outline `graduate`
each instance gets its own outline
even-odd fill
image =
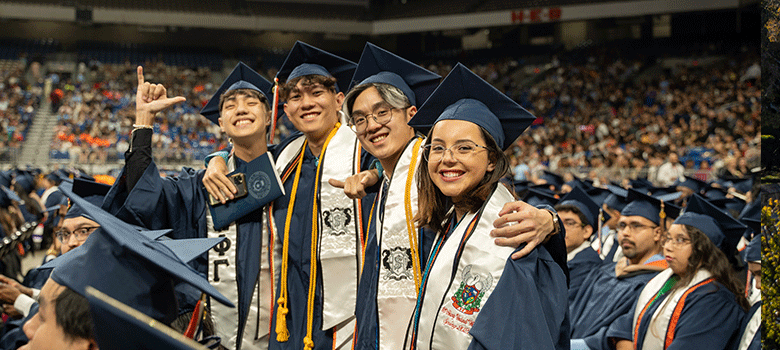
[[[606,186],[610,193],[606,197],[601,205],[604,212],[611,217],[605,223],[599,236],[594,239],[592,243],[592,248],[598,252],[600,257],[606,262],[616,262],[624,257],[617,239],[617,225],[619,221],[621,212],[628,203],[627,200],[628,191],[624,189],[610,184]]]
[[[571,344],[573,349],[610,349],[611,343],[605,335],[610,325],[632,308],[639,293],[646,283],[661,271],[668,267],[661,252],[662,240],[672,219],[679,214],[680,208],[629,188],[627,200],[629,202],[622,211],[618,223],[618,241],[625,257],[615,263],[606,262],[598,269],[594,270],[586,276],[569,307],[571,318]]]
[[[350,346],[354,329],[354,312],[360,268],[364,221],[363,213],[368,211],[362,200],[348,198],[342,189],[331,184],[330,179],[342,180],[369,168],[374,158],[363,150],[340,109],[356,66],[355,63],[301,42],[296,42],[276,76],[280,83],[276,90],[286,115],[298,131],[272,148],[283,183],[286,195],[274,201],[271,226],[277,257],[274,262],[279,265],[275,277],[278,281],[272,313],[271,349],[330,349]],[[224,178],[224,153],[209,160],[209,173],[215,176],[204,178],[204,183],[211,182],[223,192],[230,194],[234,189]]]
[[[139,231],[85,200],[73,194],[65,185],[60,189],[91,217],[99,227],[92,233],[83,245],[49,263],[54,270],[41,291],[39,312],[24,325],[24,331],[30,339],[29,349],[69,349],[116,348],[109,345],[111,337],[96,338],[86,299],[88,289],[93,288],[133,307],[156,323],[169,324],[179,316],[178,302],[173,284],[181,282],[225,305],[232,306],[229,300],[213,288],[204,277],[187,265],[185,262],[209,249],[223,239],[196,239],[183,242],[167,239],[159,240],[160,231]]]
[[[374,45],[367,42],[352,80],[354,85],[346,96],[343,110],[348,117],[349,125],[355,133],[363,148],[376,157],[375,169],[382,169],[381,189],[372,204],[373,211],[364,214],[370,218],[363,257],[362,271],[355,310],[357,324],[354,349],[400,349],[403,345],[406,325],[414,309],[421,276],[420,252],[427,250],[420,245],[422,239],[413,221],[418,209],[415,171],[422,159],[421,150],[424,137],[407,124],[417,111],[417,106],[422,104],[434,90],[440,81],[440,76]],[[358,198],[365,196],[366,174],[361,173],[348,178],[342,186],[349,197]]]
[[[725,246],[737,241],[726,237],[741,237],[747,227],[706,201],[698,194],[692,194],[684,213],[673,222],[665,238],[664,255],[669,267],[652,279],[643,289],[630,313],[618,320],[608,332],[609,337],[616,340],[616,349],[730,349],[739,335],[740,323],[749,305],[724,253],[735,249]]]
[[[592,270],[598,268],[603,262],[596,251],[592,249],[590,239],[593,233],[600,231],[602,220],[609,220],[609,215],[604,213],[582,188],[575,186],[562,198],[555,208],[566,230],[566,235],[565,239],[567,252],[567,258],[570,277],[569,290],[569,303],[572,301],[584,279]]]
[[[740,327],[738,342],[735,345],[734,350],[761,350],[761,311],[762,307],[761,294],[761,240],[762,234],[759,233],[753,237],[747,248],[745,261],[748,263],[748,269],[753,277],[755,288],[757,292],[754,298],[749,298],[752,304]],[[760,230],[760,221],[753,221],[755,228]]]
[[[515,201],[511,192],[498,182],[508,169],[509,162],[503,152],[535,118],[520,106],[459,63],[409,122],[420,130],[430,129],[423,151],[423,160],[417,171],[419,203],[417,225],[436,232],[435,242],[424,268],[416,307],[407,331],[404,349],[543,349],[568,348],[568,323],[565,272],[544,247],[537,247],[526,256],[516,260],[509,257],[518,249],[496,246],[490,234],[505,204]],[[555,211],[534,208],[524,203],[522,210],[534,214],[534,218],[542,222],[546,232],[561,231]],[[516,317],[520,312],[534,317]],[[524,226],[529,224],[522,222],[514,225]]]
[[[268,335],[273,292],[271,244],[265,208],[257,208],[220,232],[213,231],[212,219],[208,209],[209,198],[202,188],[203,171],[185,168],[174,178],[161,178],[151,155],[151,142],[155,112],[183,101],[181,97],[167,98],[165,87],[144,82],[143,71],[140,66],[137,71],[139,84],[136,99],[136,118],[131,138],[131,146],[125,157],[126,163],[104,203],[104,207],[122,220],[150,229],[172,228],[171,238],[227,237],[225,241],[204,257],[196,258],[193,266],[207,276],[217,289],[237,304],[237,308],[227,308],[217,303],[210,303],[218,334],[226,347],[233,349],[267,349]],[[202,115],[219,126],[233,141],[233,154],[229,160],[230,170],[243,169],[254,160],[267,155],[266,129],[270,122],[269,98],[271,83],[240,62],[201,111]],[[246,174],[247,183],[252,179]]]

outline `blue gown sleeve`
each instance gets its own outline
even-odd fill
[[[569,322],[567,302],[566,278],[545,248],[539,247],[524,257],[516,260],[508,259],[501,278],[479,314],[470,333],[474,337],[468,349],[569,349]]]

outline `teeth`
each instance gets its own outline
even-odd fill
[[[304,114],[302,118],[306,119],[310,119],[316,117],[317,115],[317,113],[311,113],[307,114]]]
[[[382,135],[377,137],[376,137],[372,139],[371,138],[371,142],[378,142],[385,139],[388,136],[386,135]]]
[[[459,172],[444,172],[441,174],[445,177],[449,178],[453,178],[461,175],[461,173]]]
[[[236,126],[241,126],[249,124],[253,123],[252,122],[251,120],[243,119],[244,120],[240,120],[235,123]]]

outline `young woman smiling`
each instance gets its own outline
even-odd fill
[[[496,246],[490,234],[506,203],[515,202],[514,196],[498,180],[507,172],[509,163],[503,152],[535,118],[516,103],[463,66],[458,64],[411,120],[410,125],[423,130],[430,129],[423,150],[423,159],[417,171],[419,207],[416,224],[437,232],[432,250],[425,263],[415,311],[408,328],[404,348],[409,349],[539,349],[568,348],[568,327],[566,279],[564,271],[553,259],[545,247],[538,247],[526,256],[516,260],[509,259],[516,248]],[[524,203],[518,210],[532,213],[531,218],[514,225],[530,225],[530,221],[545,223],[551,232],[560,228],[553,221],[558,216],[550,209],[538,209]],[[533,317],[516,317],[522,313]]]

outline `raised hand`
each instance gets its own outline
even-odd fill
[[[155,114],[177,103],[183,102],[187,99],[181,96],[168,98],[166,88],[161,84],[153,84],[145,82],[142,67],[138,65],[137,70],[138,84],[136,98],[136,125],[152,125]]]

